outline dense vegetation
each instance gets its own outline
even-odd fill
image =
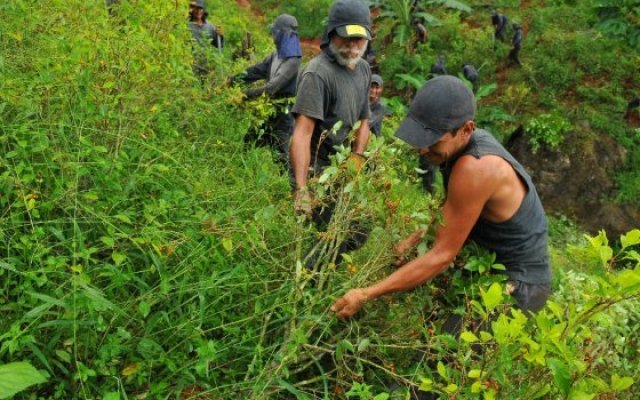
[[[255,25],[255,17],[223,0],[208,0],[214,23],[224,21],[228,44],[223,54],[211,54],[218,68],[203,84],[192,76],[189,36],[182,4],[158,0],[125,2],[110,16],[101,1],[61,0],[15,0],[0,3],[0,178],[0,398],[57,399],[201,398],[222,399],[405,398],[408,386],[460,399],[493,398],[633,399],[639,390],[640,284],[640,230],[631,231],[614,247],[603,234],[586,238],[564,219],[552,220],[555,295],[548,308],[530,321],[508,307],[493,256],[470,245],[446,274],[418,290],[373,302],[353,321],[338,321],[327,308],[345,289],[376,280],[390,271],[394,244],[413,230],[436,223],[441,193],[432,197],[421,192],[414,169],[416,158],[390,135],[416,80],[423,79],[437,52],[446,53],[452,66],[470,60],[482,68],[480,119],[505,138],[518,121],[540,120],[540,142],[563,121],[588,120],[594,132],[611,134],[635,152],[622,186],[626,199],[637,199],[637,134],[619,118],[638,72],[637,40],[604,22],[618,17],[629,33],[635,29],[632,5],[611,5],[608,10],[556,1],[526,6],[518,1],[503,2],[511,16],[528,26],[523,69],[504,69],[505,46],[493,57],[487,6],[465,10],[435,6],[427,11],[436,18],[427,44],[380,45],[381,70],[397,86],[389,105],[399,112],[388,121],[384,138],[370,143],[366,174],[343,168],[344,150],[314,187],[337,199],[337,219],[323,236],[293,215],[287,179],[267,149],[245,148],[241,136],[272,110],[266,99],[242,103],[239,90],[225,86],[226,77],[242,69],[250,61],[230,59],[245,30],[255,31],[257,60],[272,47],[265,30]],[[355,218],[372,225],[373,233],[365,249],[338,260],[335,243]],[[322,272],[312,277],[301,265],[311,242],[325,249]],[[451,312],[463,316],[466,328],[459,341],[441,333],[441,324]],[[328,2],[318,2],[308,9],[295,8],[301,24],[319,24]],[[395,32],[392,9],[378,20],[378,41]],[[433,238],[428,235],[416,252],[424,252]]]

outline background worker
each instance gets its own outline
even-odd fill
[[[248,100],[264,94],[273,99],[281,99],[286,101],[274,103],[275,112],[257,131],[249,132],[245,137],[245,143],[254,142],[259,145],[268,145],[274,147],[279,153],[278,159],[286,166],[288,162],[289,141],[294,122],[293,115],[289,112],[290,104],[286,99],[295,97],[297,77],[301,63],[302,52],[298,32],[298,23],[295,17],[287,14],[282,14],[276,18],[270,28],[276,49],[261,62],[250,67],[241,75],[234,79],[246,83],[250,83],[261,80],[266,82],[261,86],[245,90],[244,95]],[[260,134],[261,129],[264,133]]]
[[[196,75],[202,78],[210,72],[210,52],[214,47],[221,51],[224,44],[224,33],[221,26],[215,26],[207,21],[208,14],[205,2],[204,0],[190,0],[190,6],[189,21],[188,25],[192,35],[193,42],[194,61],[193,70]]]
[[[491,16],[491,22],[494,28],[494,51],[497,47],[498,40],[504,42],[507,40],[508,18],[503,14],[499,13],[495,10],[493,10]]]
[[[513,23],[514,34],[512,40],[512,47],[510,51],[508,56],[510,61],[515,64],[521,65],[520,57],[519,57],[522,44],[522,39],[523,39],[521,26],[519,24]]]
[[[353,316],[366,302],[386,294],[413,289],[431,279],[448,268],[468,238],[496,253],[496,261],[506,266],[506,273],[509,278],[507,288],[523,311],[536,312],[543,307],[550,293],[551,273],[547,246],[548,234],[546,216],[531,178],[525,170],[489,132],[475,128],[475,100],[472,92],[460,79],[450,76],[441,76],[428,81],[415,96],[406,119],[397,131],[396,136],[408,143],[426,157],[432,165],[439,165],[443,172],[446,194],[442,212],[442,224],[438,225],[433,246],[428,252],[404,265],[386,278],[368,287],[350,290],[331,307],[341,318]]]
[[[369,99],[371,115],[369,120],[370,130],[372,133],[378,137],[382,135],[382,123],[386,110],[384,105],[381,100],[381,94],[382,96],[384,82],[381,76],[374,73],[371,78],[371,82],[369,92]]]
[[[435,63],[431,65],[430,72],[432,77],[440,75],[446,75],[447,73],[445,65],[446,59],[444,55],[439,55]]]

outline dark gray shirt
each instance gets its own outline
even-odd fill
[[[209,70],[210,58],[210,53],[213,48],[218,46],[218,37],[220,40],[220,47],[224,46],[222,36],[219,36],[214,26],[208,22],[206,22],[202,25],[197,24],[196,22],[190,21],[188,25],[192,34],[193,44],[194,67],[196,72],[205,73]]]
[[[295,115],[301,114],[316,120],[311,146],[311,164],[317,172],[329,163],[329,156],[336,152],[333,146],[344,144],[349,133],[358,120],[367,120],[370,115],[368,94],[371,76],[370,67],[366,61],[360,60],[353,71],[338,64],[328,48],[309,62],[299,75],[296,102],[292,110]],[[336,133],[330,131],[338,121],[342,121],[343,125]]]
[[[371,111],[371,115],[369,121],[370,128],[371,132],[375,134],[378,138],[381,134],[382,130],[382,124],[383,118],[386,113],[385,107],[380,100],[370,105]]]
[[[263,79],[267,81],[264,85],[258,88],[259,93],[266,92],[271,98],[288,97],[295,97],[296,81],[301,61],[301,57],[290,57],[283,59],[277,56],[277,51],[275,51],[267,56],[262,62],[250,67],[246,70],[247,74],[243,80],[247,83]]]
[[[208,22],[206,22],[202,25],[200,25],[195,22],[189,22],[189,28],[192,34],[193,38],[199,46],[206,48],[209,46],[219,47],[217,41],[218,36],[216,28]]]
[[[517,173],[527,188],[527,193],[516,213],[509,220],[499,223],[494,223],[479,217],[470,234],[469,238],[484,247],[496,253],[496,261],[505,265],[508,278],[531,284],[549,283],[551,279],[551,271],[547,245],[548,239],[547,219],[542,205],[531,178],[522,165],[488,132],[477,128],[473,133],[470,141],[466,149],[457,158],[447,165],[442,166],[444,181],[446,186],[455,162],[463,155],[471,155],[476,158],[480,158],[486,155],[496,155],[507,161]]]

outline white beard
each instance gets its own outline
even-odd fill
[[[364,55],[368,45],[368,41],[359,51],[359,55],[355,58],[347,58],[341,55],[340,48],[336,47],[332,41],[329,44],[330,49],[334,55],[338,64],[342,66],[347,67],[355,66]]]

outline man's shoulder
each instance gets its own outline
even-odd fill
[[[469,154],[465,154],[458,158],[451,171],[451,175],[449,179],[449,185],[450,191],[456,188],[461,190],[468,195],[470,193],[485,193],[490,192],[495,189],[502,179],[507,168],[511,168],[509,163],[500,156],[490,154],[479,158]]]
[[[312,58],[305,66],[305,72],[310,71],[315,72],[319,70],[323,70],[327,69],[332,68],[334,63],[329,59],[323,51],[321,53]]]

